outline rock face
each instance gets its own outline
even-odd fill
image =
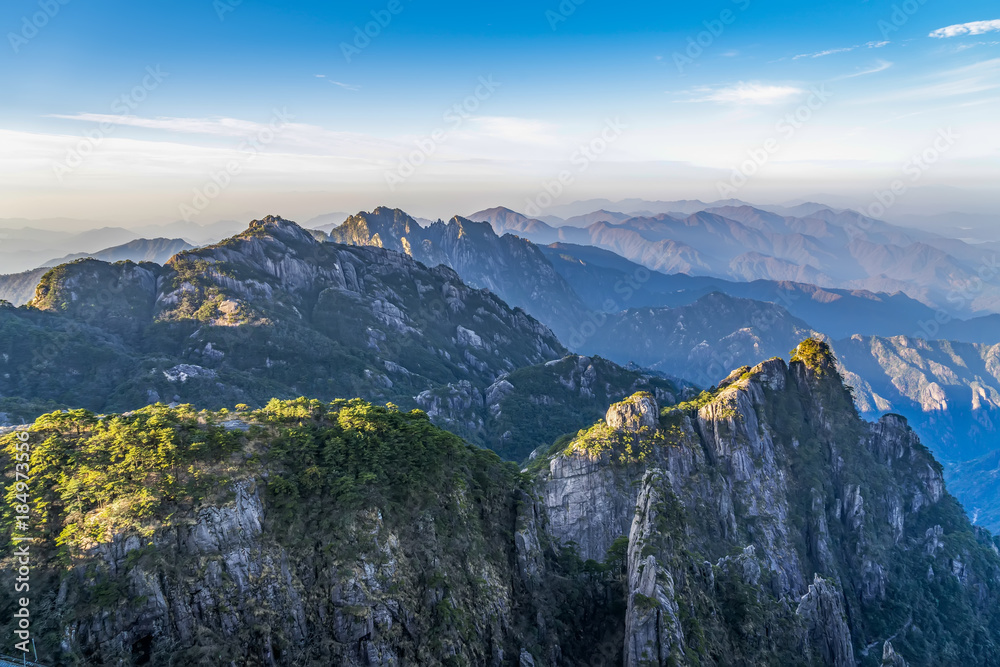
[[[883,646],[882,663],[882,667],[908,667],[908,663],[900,655],[896,653],[890,641],[886,641]]]
[[[381,248],[321,243],[293,222],[271,216],[251,223],[246,232],[213,246],[175,255],[166,266],[84,260],[52,269],[44,278],[29,309],[0,308],[0,351],[0,394],[38,401],[67,400],[94,410],[131,410],[146,404],[151,396],[212,407],[267,403],[270,398],[309,395],[328,399],[351,395],[415,408],[420,394],[468,383],[479,396],[504,374],[565,355],[565,350],[550,330],[519,309],[511,309],[494,294],[466,286],[454,271],[441,265],[430,269],[404,254]],[[480,427],[481,413],[472,419],[451,418],[472,438]],[[202,368],[197,375],[186,373],[182,382],[176,368]]]
[[[817,574],[814,583],[809,586],[808,591],[801,599],[795,613],[802,619],[806,630],[805,652],[822,664],[836,667],[852,667],[855,663],[850,631],[846,618],[843,596],[836,586],[825,580]]]
[[[566,444],[537,457],[525,473],[431,425],[425,413],[372,406],[361,401],[291,401],[233,415],[156,406],[132,415],[102,418],[84,413],[50,415],[30,428],[45,454],[37,459],[40,500],[49,517],[31,588],[40,590],[39,638],[57,664],[151,664],[346,665],[456,664],[513,665],[729,665],[734,655],[750,665],[998,664],[1000,658],[1000,550],[994,537],[973,527],[944,488],[941,469],[898,415],[871,424],[860,420],[828,354],[819,347],[807,361],[772,360],[735,374],[716,393],[657,412],[652,394],[637,394]],[[10,606],[15,554],[9,546],[0,551],[0,606]],[[86,494],[66,493],[96,476],[102,481]],[[0,445],[10,458],[15,440],[8,434]],[[157,465],[176,452],[183,465]]]
[[[636,510],[629,536],[629,548],[627,558],[627,606],[625,632],[624,666],[635,667],[647,664],[667,664],[672,655],[676,661],[684,658],[684,636],[673,579],[668,567],[660,563],[652,551],[670,537],[658,527],[667,503],[676,502],[673,498],[665,499],[660,495],[671,486],[661,470],[653,469],[646,473],[636,506]]]
[[[607,425],[612,429],[636,433],[643,430],[654,429],[658,426],[659,418],[659,409],[655,397],[648,393],[637,393],[624,401],[614,404],[609,408],[605,418]]]
[[[889,415],[873,425],[859,420],[831,360],[813,366],[772,360],[734,374],[710,401],[683,411],[667,408],[657,421],[656,445],[636,455],[630,430],[647,412],[639,402],[609,410],[610,439],[599,424],[555,455],[541,471],[538,490],[548,518],[548,530],[560,544],[573,544],[581,557],[600,560],[627,535],[626,601],[623,659],[625,665],[721,664],[715,656],[740,655],[750,664],[822,664],[837,665],[876,664],[867,647],[889,640],[913,663],[936,664],[926,651],[939,652],[915,630],[909,610],[924,603],[926,578],[948,589],[972,615],[987,613],[978,601],[981,589],[962,582],[968,557],[957,557],[964,539],[989,560],[976,579],[1000,586],[1000,566],[989,538],[975,536],[954,499],[944,492],[942,471],[901,417]],[[943,517],[951,517],[952,542],[943,547],[938,527]],[[888,599],[900,606],[887,613]]]
[[[508,234],[499,237],[487,222],[476,222],[457,216],[447,222],[439,221],[425,228],[401,210],[381,207],[369,213],[363,212],[349,218],[339,227],[331,230],[330,239],[338,243],[389,248],[407,254],[429,266],[443,264],[454,269],[465,283],[475,287],[488,289],[510,304],[546,322],[562,340],[571,341],[581,322],[586,319],[587,309],[576,294],[556,271],[536,245],[522,238]]]

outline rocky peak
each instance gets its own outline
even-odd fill
[[[637,392],[628,398],[611,406],[608,410],[605,419],[608,426],[614,430],[621,431],[636,432],[655,429],[658,425],[659,409],[655,396],[648,392]]]
[[[244,235],[256,235],[262,233],[287,241],[295,241],[312,245],[317,243],[312,234],[293,221],[285,219],[280,216],[268,215],[262,219],[251,221]]]
[[[1000,567],[988,539],[981,548],[971,546],[974,532],[955,501],[944,490],[940,468],[903,419],[892,414],[873,424],[860,420],[835,373],[835,361],[818,340],[798,347],[792,364],[776,358],[730,375],[728,385],[701,402],[682,403],[655,421],[653,437],[629,438],[627,433],[656,411],[641,393],[610,407],[605,424],[618,432],[609,437],[597,427],[580,436],[588,447],[569,447],[554,454],[540,475],[539,488],[554,539],[575,544],[583,558],[600,559],[622,535],[630,537],[624,664],[683,664],[695,649],[680,609],[701,619],[703,633],[741,646],[748,664],[799,664],[804,653],[809,663],[854,666],[856,652],[892,639],[911,661],[915,639],[905,610],[927,603],[925,581],[948,586],[954,601],[968,610],[981,609],[981,593],[966,572],[970,560],[961,550],[971,548],[990,562],[977,576],[1000,582]],[[735,598],[754,601],[753,626],[792,652],[781,656],[757,654],[734,632],[729,620],[712,618],[712,609],[726,609]],[[902,595],[900,611],[886,618],[885,601],[888,595]],[[909,593],[899,593],[902,580],[918,582]],[[934,542],[922,551],[907,545]],[[716,601],[699,611],[704,596]],[[677,635],[674,619],[686,630]],[[941,529],[941,516],[952,523]]]
[[[854,667],[855,662],[850,631],[847,621],[843,595],[835,584],[821,577],[817,574],[796,609],[796,614],[803,619],[807,632],[807,651],[822,664],[837,667]]]
[[[428,266],[445,265],[454,269],[467,285],[489,290],[511,305],[520,308],[542,321],[567,341],[587,316],[587,309],[578,296],[537,247],[529,241],[512,235],[497,236],[489,222],[476,222],[457,215],[448,222],[438,221],[424,228],[402,210],[379,207],[370,213],[358,213],[330,232],[330,240],[336,243],[363,246],[378,246],[406,254]]]
[[[882,667],[908,667],[907,661],[895,651],[890,641],[886,641],[883,646]]]
[[[334,242],[355,245],[372,245],[412,254],[408,246],[419,242],[421,228],[415,220],[402,210],[380,206],[369,212],[361,212],[348,218],[344,223],[330,232],[330,239]]]
[[[464,237],[471,237],[477,239],[489,239],[499,237],[488,222],[476,222],[460,216],[454,216],[447,224],[459,238]]]
[[[816,374],[822,376],[828,375],[840,379],[836,366],[836,360],[828,343],[814,338],[807,338],[798,345],[792,352],[791,361],[802,363]]]

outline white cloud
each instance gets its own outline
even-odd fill
[[[989,42],[981,41],[980,42],[968,43],[959,44],[955,49],[955,53],[960,52],[974,48],[978,46],[995,46],[1000,45],[1000,41],[993,41]]]
[[[953,25],[938,29],[929,33],[929,36],[935,38],[947,38],[966,35],[978,35],[996,31],[1000,31],[1000,19],[994,20],[986,20]]]
[[[749,105],[765,105],[782,103],[793,97],[803,94],[803,89],[791,86],[767,85],[756,82],[740,82],[736,85],[719,88],[699,88],[694,91],[702,96],[689,101],[698,102],[713,102],[725,104]]]
[[[795,55],[792,59],[795,60],[806,58],[818,58],[839,53],[849,52],[859,48],[881,48],[889,44],[889,41],[871,41],[861,45],[855,45],[847,47],[826,50],[818,52]]]
[[[838,53],[853,51],[855,47],[846,47],[844,48],[833,49],[807,54],[800,54],[793,57],[793,61],[804,58],[817,58]]]
[[[894,63],[882,60],[878,60],[876,65],[870,68],[853,73],[834,78],[833,80],[841,80],[859,77],[877,73],[884,71],[892,67]]]
[[[230,118],[188,118],[168,117],[146,118],[128,115],[85,113],[75,114],[53,114],[48,117],[95,123],[108,123],[118,126],[126,126],[190,134],[205,134],[219,136],[244,137],[262,130],[268,125],[245,120]]]
[[[875,97],[856,101],[859,104],[883,103],[888,102],[897,103],[911,101],[926,103],[931,100],[976,94],[991,91],[1000,88],[1000,57],[948,70],[939,71],[925,78],[929,83],[919,86],[885,93]]]
[[[552,125],[541,120],[513,117],[491,116],[481,116],[470,119],[468,130],[459,133],[466,136],[477,135],[481,137],[524,143],[551,144],[555,136],[556,128]]]
[[[360,89],[360,86],[354,85],[328,79],[329,83],[350,91],[356,91]]]
[[[360,89],[360,86],[352,84],[348,84],[330,79],[324,74],[316,74],[315,77],[318,78],[325,79],[333,85],[338,86],[347,90],[356,91]]]

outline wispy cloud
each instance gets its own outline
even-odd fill
[[[974,48],[978,46],[995,46],[1000,45],[1000,41],[989,41],[991,42],[979,41],[981,42],[967,43],[959,44],[955,49],[955,53],[960,52]]]
[[[932,31],[929,36],[935,38],[947,38],[966,35],[978,35],[996,31],[1000,31],[1000,19],[994,20],[986,20],[952,25]]]
[[[550,123],[536,119],[502,116],[481,116],[470,119],[469,126],[465,132],[461,133],[465,136],[472,136],[476,135],[481,138],[488,138],[521,143],[550,144],[554,142],[557,128]]]
[[[883,60],[879,60],[875,66],[859,71],[853,73],[840,76],[833,78],[834,81],[854,78],[882,72],[892,67],[893,63]]]
[[[314,77],[324,79],[333,85],[340,87],[346,90],[352,91],[356,91],[360,89],[360,86],[337,81],[330,79],[324,74],[316,74]]]
[[[803,89],[792,86],[768,85],[757,82],[740,82],[734,85],[718,88],[703,87],[693,90],[699,96],[688,101],[693,102],[712,102],[724,104],[749,105],[767,105],[781,103],[804,93]]]
[[[242,137],[265,129],[268,125],[250,121],[232,118],[189,118],[167,117],[148,118],[110,114],[86,113],[52,114],[47,117],[95,123],[109,123],[117,125],[188,134],[202,134],[220,136]]]
[[[796,55],[791,59],[796,60],[806,58],[818,58],[839,53],[843,53],[853,51],[860,48],[880,48],[889,44],[889,41],[871,41],[864,44],[862,44],[810,53]]]
[[[925,103],[931,100],[969,95],[1000,89],[1000,57],[952,69],[939,71],[926,78],[931,83],[896,91],[871,98],[857,101],[857,103],[872,103],[916,101]]]
[[[846,47],[844,48],[833,49],[807,54],[800,54],[793,57],[793,61],[804,58],[817,58],[838,53],[853,51],[855,47]]]
[[[67,115],[52,115],[48,117],[91,123],[108,123],[125,127],[131,127],[180,135],[203,135],[231,141],[234,145],[251,138],[274,131],[269,124],[235,118],[161,117],[149,118],[108,114],[86,113]],[[362,156],[368,153],[374,154],[378,151],[397,151],[405,144],[392,138],[382,138],[356,133],[330,130],[313,125],[291,122],[285,124],[271,146],[273,150],[301,154],[322,154]],[[215,150],[217,146],[213,143],[203,148]]]

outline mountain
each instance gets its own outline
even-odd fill
[[[45,515],[32,545],[31,604],[48,611],[31,617],[39,654],[54,664],[275,664],[356,666],[379,664],[607,665],[729,665],[737,655],[745,664],[886,665],[996,664],[1000,657],[1000,558],[995,537],[973,527],[945,488],[940,467],[898,415],[872,423],[859,420],[827,349],[807,340],[789,364],[779,359],[734,372],[720,391],[661,410],[653,394],[641,392],[609,407],[603,419],[538,454],[523,472],[431,425],[423,413],[353,401],[272,401],[263,409],[211,412],[188,406],[153,406],[129,414],[99,416],[83,411],[50,414],[0,440],[9,469],[24,436],[33,448],[31,506]],[[1,605],[14,610],[15,546],[3,540]],[[0,517],[5,533],[13,533],[13,517]],[[14,630],[8,615],[1,631]]]
[[[695,392],[693,388],[644,371],[624,368],[602,358],[569,355],[561,359],[519,369],[503,375],[483,392],[476,392],[468,382],[424,392],[416,400],[435,423],[456,432],[472,435],[477,444],[484,444],[508,460],[523,461],[539,446],[550,444],[561,435],[589,426],[605,412],[607,405],[639,391],[651,392],[660,400],[672,403]]]
[[[24,305],[34,297],[36,287],[48,269],[74,260],[88,257],[108,262],[126,261],[164,263],[175,254],[194,247],[179,239],[137,239],[126,244],[90,253],[75,253],[59,259],[46,262],[39,268],[18,274],[0,275],[0,300],[5,300],[15,305]]]
[[[334,212],[332,213],[322,214],[308,220],[301,225],[307,229],[319,229],[327,233],[344,222],[351,215],[348,213]]]
[[[126,244],[109,248],[91,253],[75,253],[59,259],[50,260],[42,265],[43,268],[50,268],[79,259],[88,257],[99,260],[112,263],[120,261],[147,262],[163,264],[175,254],[195,247],[180,239],[152,238],[154,239],[137,239]]]
[[[978,345],[945,341],[927,341],[900,336],[889,338],[855,336],[832,343],[841,361],[844,378],[853,388],[859,410],[868,418],[891,412],[906,416],[923,441],[931,446],[936,456],[945,463],[948,482],[956,496],[981,525],[1000,532],[1000,490],[995,482],[996,452],[1000,450],[1000,344]]]
[[[1000,448],[976,459],[947,466],[945,470],[949,487],[967,509],[973,523],[986,527],[995,532],[1000,531],[1000,506],[996,491],[1000,477]]]
[[[0,275],[0,301],[6,301],[14,305],[22,305],[30,301],[33,296],[38,282],[48,269],[43,267],[17,274]]]
[[[717,291],[731,296],[777,303],[818,330],[836,338],[848,337],[854,334],[892,336],[918,334],[928,338],[940,338],[980,343],[997,342],[996,316],[986,316],[965,321],[952,318],[940,325],[938,312],[902,293],[888,294],[857,290],[821,288],[805,283],[757,280],[750,282],[737,282],[715,278],[682,274],[662,274],[603,249],[572,244],[560,243],[540,248],[554,267],[593,311],[614,312],[626,307],[673,307],[690,304],[706,294]]]
[[[991,247],[981,247],[876,220],[853,211],[807,205],[788,210],[800,215],[785,215],[760,208],[736,201],[707,204],[693,201],[666,212],[647,211],[627,217],[600,209],[573,219],[581,224],[592,221],[586,228],[567,224],[538,233],[525,229],[518,233],[539,244],[550,244],[554,232],[560,243],[591,245],[610,251],[654,271],[750,281],[759,280],[808,283],[821,288],[892,294],[901,292],[935,310],[962,317],[1000,312],[1000,276]]]
[[[679,213],[683,215],[689,215],[715,206],[742,205],[746,203],[733,199],[708,203],[698,200],[654,201],[635,198],[630,198],[617,201],[613,201],[606,199],[594,199],[578,201],[563,205],[555,205],[548,208],[546,212],[564,219],[572,216],[583,215],[599,210],[620,211],[634,215],[640,215],[670,213]]]
[[[978,241],[989,240],[996,242],[1000,240],[997,230],[998,219],[996,214],[981,214],[957,212],[948,212],[925,215],[911,214],[900,216],[900,222],[912,227],[929,231],[936,234],[941,234],[956,238],[973,238]]]
[[[632,362],[642,367],[671,373],[703,387],[716,385],[732,367],[751,363],[781,354],[812,333],[809,325],[791,316],[778,305],[730,297],[721,293],[711,293],[690,304],[674,308],[633,308],[598,319],[588,328],[580,327],[581,349],[622,364]]]
[[[12,274],[31,270],[39,267],[54,256],[79,252],[90,252],[127,243],[140,238],[140,234],[127,229],[112,227],[98,228],[76,233],[24,227],[25,228],[0,230],[0,239],[3,243],[0,249],[0,273]]]
[[[210,245],[236,234],[245,229],[245,223],[235,220],[221,220],[205,224],[201,224],[191,221],[178,220],[164,225],[152,225],[135,227],[135,231],[141,236],[165,236],[181,238],[195,246]]]
[[[979,522],[992,530],[1000,530],[1000,490],[986,477],[974,473],[975,464],[966,463],[1000,449],[1000,342],[991,345],[916,339],[903,336],[881,337],[855,335],[849,338],[829,341],[840,359],[839,371],[852,388],[858,410],[865,418],[876,419],[891,412],[905,416],[919,435],[947,465],[949,482],[955,487],[957,496],[971,512],[981,510]],[[576,342],[581,350],[624,364],[631,361],[645,368],[669,372],[705,388],[720,382],[727,367],[756,364],[779,353],[813,331],[808,324],[795,318],[778,305],[712,293],[688,305],[671,308],[633,308],[595,320],[588,336]]]
[[[565,219],[564,225],[571,227],[588,227],[593,224],[600,222],[617,223],[629,219],[632,215],[614,211],[608,211],[602,209],[581,215],[573,216]]]
[[[566,338],[569,331],[586,315],[586,307],[533,243],[509,234],[497,236],[490,224],[477,222],[456,216],[446,223],[440,221],[423,228],[402,210],[380,207],[369,213],[363,212],[351,217],[330,233],[331,240],[338,243],[383,247],[407,254],[429,266],[443,264],[454,269],[468,285],[489,290],[511,305],[523,309],[534,317],[542,319],[560,338]]]
[[[483,390],[504,373],[564,356],[566,350],[546,327],[488,292],[467,287],[452,270],[442,266],[429,268],[402,254],[379,248],[320,243],[294,223],[272,216],[255,222],[243,233],[217,245],[177,254],[164,266],[126,262],[113,264],[87,259],[54,268],[43,277],[33,301],[25,308],[0,308],[0,348],[2,363],[0,410],[17,419],[53,402],[100,411],[132,409],[155,401],[196,403],[215,408],[242,403],[261,405],[272,397],[285,398],[306,394],[327,398],[348,395],[417,408],[416,396],[426,390],[464,381]]]
[[[889,338],[854,336],[849,339],[834,341],[832,345],[845,369],[850,369],[846,379],[854,388],[860,412],[869,415],[892,411],[907,416],[921,436],[933,442],[937,457],[952,462],[976,458],[993,449],[1000,449],[1000,344],[978,345],[945,341],[928,341],[901,336]]]
[[[530,218],[504,207],[498,207],[480,211],[468,216],[468,219],[477,222],[489,222],[497,235],[502,235],[509,233],[531,239],[537,243],[549,243],[557,241],[559,237],[558,232],[551,226],[540,220]]]

